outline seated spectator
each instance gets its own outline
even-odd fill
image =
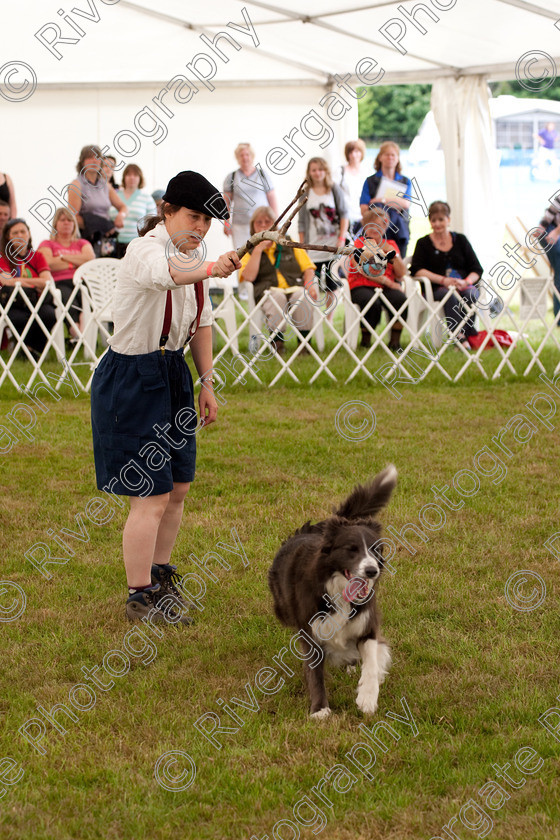
[[[163,202],[163,196],[166,190],[160,189],[156,189],[151,194],[156,206],[158,213],[160,207]]]
[[[401,257],[405,257],[410,236],[408,209],[410,205],[411,189],[411,181],[401,173],[400,152],[399,145],[391,141],[385,141],[380,147],[374,163],[375,173],[364,181],[360,202],[362,213],[373,204],[383,207],[388,213],[390,220],[390,233],[397,245]]]
[[[281,328],[284,321],[283,311],[287,300],[298,301],[297,307],[291,308],[288,320],[292,322],[304,337],[311,331],[313,320],[313,305],[308,298],[317,299],[316,291],[313,287],[315,266],[304,250],[280,246],[269,240],[264,240],[242,257],[239,281],[251,282],[254,288],[255,304],[259,302],[266,291],[270,290],[272,300],[265,301],[262,308],[273,336],[278,354],[284,353],[284,336]],[[250,220],[250,235],[270,229],[276,217],[270,207],[263,206],[256,209]],[[283,312],[278,311],[275,302]],[[300,353],[308,352],[306,347]]]
[[[366,178],[366,171],[363,162],[366,150],[365,144],[362,139],[346,142],[344,152],[347,164],[340,167],[337,178],[338,183],[344,193],[348,209],[349,227],[349,233],[353,239],[362,228],[362,214],[360,206],[360,199],[364,182]]]
[[[421,238],[417,241],[410,268],[411,275],[417,277],[425,277],[431,281],[434,299],[439,302],[446,296],[449,288],[453,288],[454,292],[444,305],[444,309],[448,327],[451,332],[455,331],[460,323],[465,323],[456,336],[456,341],[470,351],[468,337],[477,334],[473,317],[466,318],[466,311],[464,303],[471,305],[479,298],[479,291],[476,286],[482,275],[483,269],[467,237],[463,234],[450,231],[450,208],[448,202],[434,201],[428,209],[428,216],[432,229],[432,233]]]
[[[77,166],[78,178],[73,181],[68,191],[68,205],[77,218],[82,236],[93,245],[96,256],[112,256],[116,242],[109,241],[108,237],[123,227],[127,212],[126,206],[113,187],[108,184],[103,171],[104,164],[100,148],[92,144],[82,148]],[[112,220],[109,213],[112,204],[118,211],[116,218]]]
[[[14,188],[10,176],[4,173],[0,173],[1,182],[0,183],[0,200],[8,204],[10,211],[9,218],[15,218],[17,215],[17,209]]]
[[[148,215],[156,215],[157,209],[154,201],[150,194],[143,191],[144,183],[144,178],[141,168],[134,164],[128,164],[123,171],[122,182],[123,186],[117,193],[125,202],[128,212],[123,226],[119,231],[117,237],[117,247],[115,256],[120,259],[124,256],[128,245],[133,239],[138,237],[138,222]]]
[[[30,230],[24,220],[17,218],[9,221],[5,224],[0,241],[0,303],[5,307],[14,290],[15,282],[20,282],[32,306],[36,304],[48,280],[53,280],[48,265],[43,255],[34,251],[32,247]],[[20,336],[30,320],[30,308],[22,296],[22,292],[18,291],[11,303],[7,316],[12,322]],[[48,338],[34,318],[25,337],[24,341],[34,356],[39,357],[47,342]],[[56,314],[52,296],[48,293],[37,313],[49,333],[56,323]]]
[[[384,289],[382,293],[369,308],[364,317],[373,331],[377,328],[381,317],[381,310],[385,309],[389,321],[394,317],[394,313],[388,308],[388,303],[398,312],[407,300],[400,281],[406,274],[406,267],[400,255],[395,241],[385,239],[385,232],[389,223],[389,216],[383,209],[374,207],[363,214],[363,232],[355,241],[355,247],[366,254],[369,241],[387,253],[394,250],[395,255],[389,262],[384,273],[362,260],[358,263],[353,256],[350,260],[348,280],[352,300],[362,311],[380,288]],[[389,343],[389,349],[394,352],[399,350],[403,325],[397,321],[392,325]],[[371,333],[366,327],[362,327],[361,347],[371,347]],[[407,312],[406,307],[399,315],[405,321]]]
[[[5,224],[11,217],[10,212],[10,206],[6,201],[0,200],[0,233],[3,228]]]
[[[560,310],[560,202],[555,193],[540,222],[536,230],[537,237],[551,265],[553,272],[553,280],[556,294],[553,294],[553,313],[556,321]],[[560,319],[556,324],[560,327]]]
[[[76,268],[86,262],[94,259],[95,255],[92,246],[87,240],[79,238],[79,232],[76,219],[67,208],[59,208],[55,214],[52,225],[51,238],[40,243],[38,250],[45,258],[57,288],[61,293],[65,305],[74,291],[73,278]],[[77,325],[81,314],[81,297],[78,291],[68,312]],[[72,337],[77,337],[76,330],[72,326],[70,330]]]

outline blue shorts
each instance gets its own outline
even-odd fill
[[[101,490],[127,496],[149,496],[165,494],[172,490],[174,482],[192,482],[195,474],[197,416],[195,409],[192,378],[182,350],[150,353],[130,356],[116,353],[110,348],[94,372],[91,390],[91,414],[97,487]]]

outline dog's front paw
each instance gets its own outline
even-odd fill
[[[374,694],[360,689],[357,696],[356,702],[359,709],[366,714],[373,714],[376,712],[378,704],[378,693]]]
[[[330,707],[325,707],[315,712],[310,714],[310,718],[311,717],[315,719],[320,720],[327,718],[331,713]]]
[[[355,674],[357,670],[357,666],[355,665],[347,665],[346,668],[346,673],[349,675]]]

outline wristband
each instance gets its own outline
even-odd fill
[[[206,276],[210,278],[211,274],[213,268],[215,264],[215,262],[209,262],[206,268]]]

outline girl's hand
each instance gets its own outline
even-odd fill
[[[554,246],[558,241],[560,237],[560,231],[554,229],[547,234],[545,238],[548,243]]]
[[[124,222],[125,216],[121,210],[117,215],[114,220],[114,226],[117,228],[121,228],[124,226]]]
[[[207,426],[216,421],[218,406],[213,391],[210,387],[203,384],[198,398],[201,424],[203,426]]]
[[[211,276],[223,278],[228,277],[236,270],[241,269],[241,263],[237,255],[236,251],[229,251],[219,257],[212,269]]]

